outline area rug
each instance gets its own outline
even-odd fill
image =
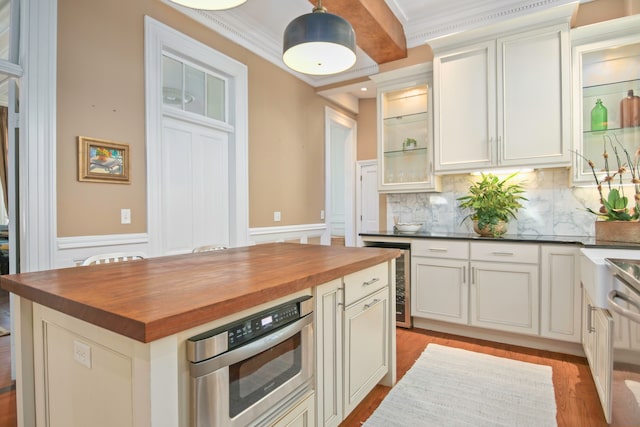
[[[9,330],[6,329],[2,327],[0,327],[0,337],[5,336],[10,334]]]
[[[556,426],[556,407],[551,367],[523,362],[430,343],[417,361],[389,393],[371,416],[363,425],[367,427],[411,426]]]

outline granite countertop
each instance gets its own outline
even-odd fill
[[[620,249],[640,249],[640,244],[635,243],[601,241],[601,240],[596,241],[595,237],[589,236],[571,236],[549,235],[534,235],[506,234],[498,238],[488,237],[482,237],[474,233],[443,233],[421,232],[409,234],[383,230],[376,232],[362,232],[359,236],[366,237],[388,237],[409,239],[455,239],[479,241],[494,241],[507,242],[530,243],[571,244],[577,244],[584,247]]]
[[[151,258],[136,261],[86,266],[0,276],[0,287],[26,299],[139,341],[147,343],[224,317],[251,307],[313,287],[398,257],[400,253],[398,249],[356,248],[285,243],[276,243],[237,248],[227,250]]]

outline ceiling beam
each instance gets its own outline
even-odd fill
[[[378,64],[389,62],[407,57],[406,39],[402,25],[387,5],[384,0],[323,0],[322,4],[328,12],[342,17],[351,23],[355,31],[357,45]],[[311,4],[317,5],[317,1],[309,0]]]

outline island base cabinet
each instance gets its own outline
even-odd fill
[[[317,425],[327,427],[337,427],[343,419],[342,358],[342,305],[343,295],[342,280],[338,279],[316,287],[314,300],[315,304],[316,366],[316,407]]]
[[[313,392],[311,392],[289,411],[274,423],[269,426],[271,427],[315,427],[315,397]]]
[[[316,422],[318,426],[337,427],[379,382],[390,387],[395,383],[395,308],[389,302],[395,300],[395,260],[376,266],[347,275],[341,280],[335,280],[316,287],[314,291],[315,316],[316,396]]]
[[[153,419],[149,414],[149,403],[152,391],[144,383],[149,374],[143,360],[149,353],[145,345],[37,304],[33,304],[34,346],[34,364],[36,399],[36,425],[55,427],[106,427],[153,426]],[[168,423],[178,422],[178,409],[176,401],[169,402],[174,395],[166,390],[167,401],[162,402],[168,410],[164,412]]]
[[[349,414],[387,373],[389,369],[388,350],[389,320],[389,292],[387,287],[345,308],[344,317],[344,361],[345,413]]]
[[[538,265],[480,262],[471,262],[471,325],[512,332],[538,335],[539,331],[539,290]]]
[[[583,316],[582,341],[585,354],[588,361],[599,398],[601,402],[607,423],[611,423],[612,407],[612,385],[613,363],[613,319],[607,310],[600,308],[594,306],[587,292],[583,291]]]

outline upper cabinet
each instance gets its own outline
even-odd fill
[[[569,20],[573,6],[569,5],[536,14],[532,17],[514,19],[505,24],[461,34],[430,42],[434,52],[434,136],[435,168],[437,173],[458,173],[498,167],[552,167],[571,165],[570,136],[570,65]]]
[[[378,91],[377,95],[379,184],[379,192],[406,192],[439,191],[439,179],[435,177],[433,164],[432,99],[432,73],[430,64],[422,64],[370,77],[377,83]]]
[[[634,160],[636,151],[640,146],[640,31],[640,14],[578,28],[571,31],[573,70],[573,102],[574,146],[577,153],[573,170],[573,179],[575,183],[594,183],[593,173],[587,160],[591,160],[597,173],[605,169],[605,160],[603,155],[605,148],[609,155],[608,162],[610,171],[614,173],[618,168],[614,148],[616,148],[622,165]],[[629,155],[628,159],[625,153],[625,149]],[[629,174],[627,182],[631,182]]]

